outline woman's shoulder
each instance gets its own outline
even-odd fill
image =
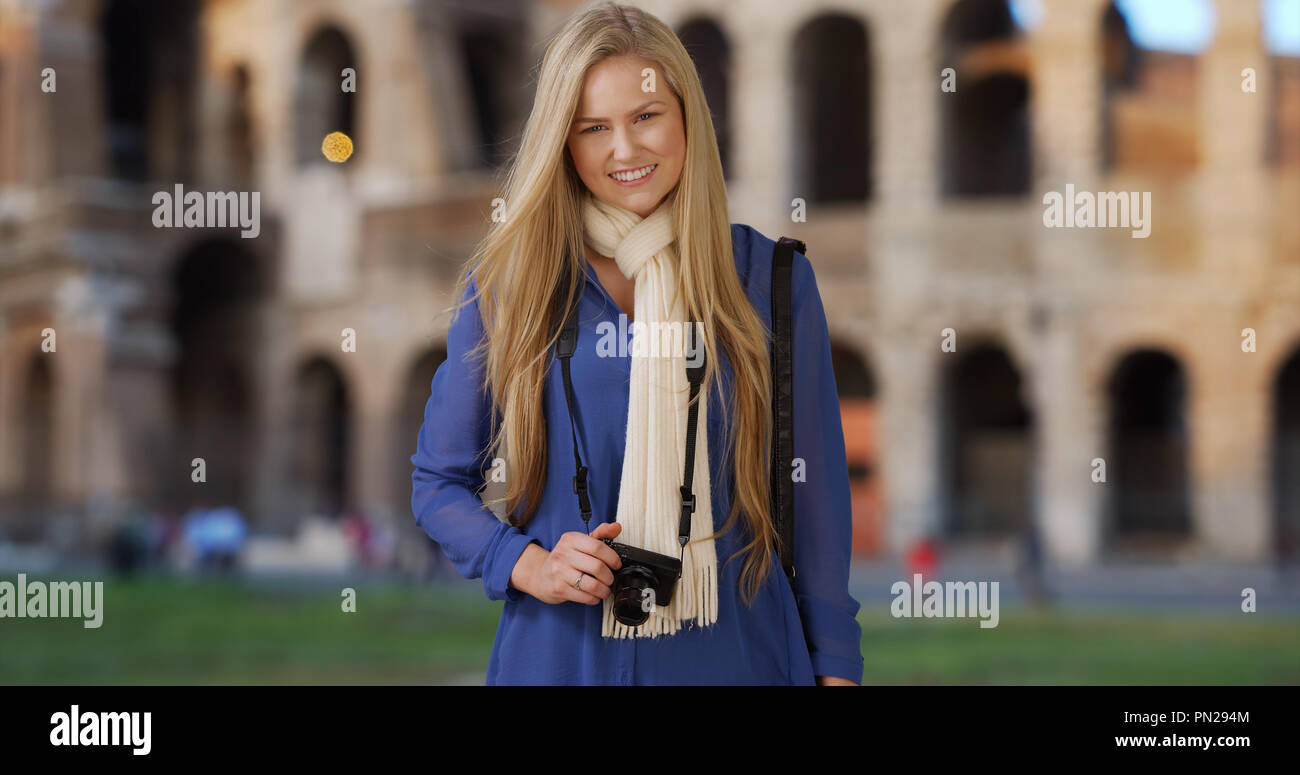
[[[752,276],[756,264],[763,263],[756,260],[758,254],[762,252],[763,243],[772,241],[752,226],[742,223],[731,223],[731,232],[736,269],[743,286],[748,288],[752,280],[757,279]]]
[[[755,307],[766,314],[770,309],[772,258],[777,241],[746,223],[731,223],[731,230],[736,268],[741,282]],[[795,249],[792,265],[792,291],[796,300],[805,291],[809,282],[813,280],[812,267],[806,255]]]

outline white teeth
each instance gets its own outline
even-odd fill
[[[634,171],[630,173],[614,173],[610,176],[621,181],[628,182],[639,179],[647,174],[654,169],[657,165],[650,165]]]

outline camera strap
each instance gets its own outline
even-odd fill
[[[697,325],[692,324],[685,327],[684,345],[687,359],[686,371],[690,388],[683,479],[681,490],[681,511],[678,540],[684,558],[684,547],[689,540],[692,515],[697,507],[692,487],[698,418],[698,396],[705,369],[705,355],[698,337]],[[589,527],[591,508],[588,492],[588,470],[582,463],[577,442],[574,403],[574,390],[571,378],[570,359],[576,349],[578,330],[575,307],[568,310],[563,309],[562,293],[556,293],[556,304],[562,325],[557,344],[557,356],[560,361],[567,409],[569,417],[575,462],[575,475],[573,479],[573,488],[578,497],[581,515],[585,526]],[[698,365],[692,366],[692,362],[698,353]]]

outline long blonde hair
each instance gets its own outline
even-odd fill
[[[453,310],[477,300],[485,335],[469,356],[486,359],[483,374],[495,409],[489,449],[505,449],[509,460],[505,496],[490,502],[505,502],[511,524],[524,525],[535,515],[545,480],[547,448],[542,392],[559,326],[555,309],[559,293],[571,309],[584,281],[581,199],[585,189],[566,145],[587,70],[606,57],[632,54],[655,62],[682,109],[686,138],[684,167],[671,197],[679,260],[678,287],[690,319],[703,322],[707,361],[704,384],[723,394],[714,343],[725,348],[734,373],[729,419],[724,411],[724,453],[734,466],[733,502],[721,536],[742,516],[751,538],[738,553],[747,554],[742,573],[745,601],[750,605],[766,576],[777,537],[769,515],[770,401],[768,331],[748,300],[735,269],[723,173],[710,114],[694,64],[676,35],[658,18],[637,8],[606,3],[575,16],[552,40],[543,59],[533,107],[505,183],[506,218],[493,223],[456,285],[454,299],[462,299],[472,278],[477,292]]]

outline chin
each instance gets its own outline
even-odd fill
[[[649,202],[657,203],[662,200],[664,192],[657,190],[637,191],[629,192],[621,189],[617,189],[612,193],[613,201],[620,201],[626,203],[625,206],[631,208],[632,205],[638,205]]]

